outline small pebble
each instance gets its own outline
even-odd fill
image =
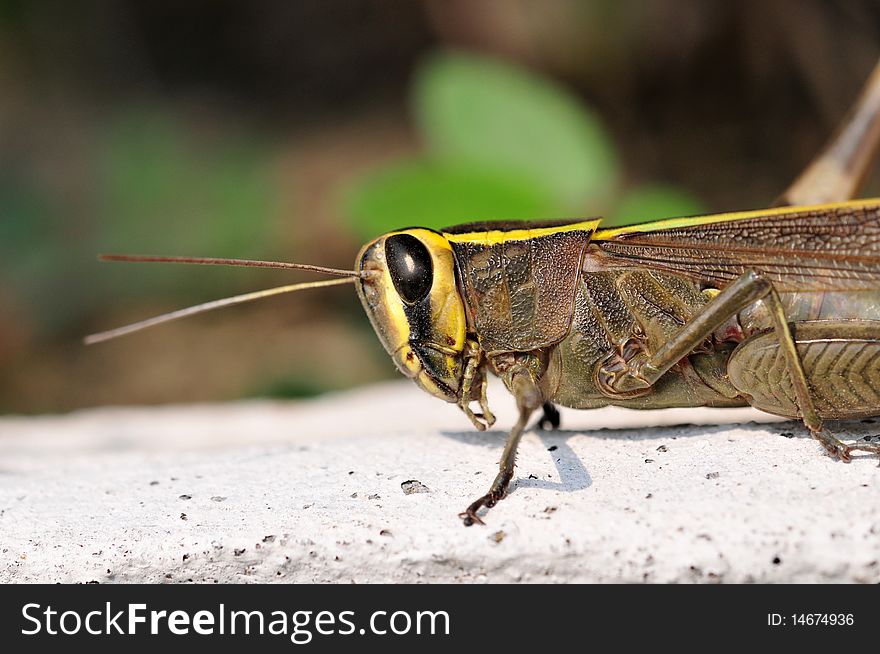
[[[426,486],[417,480],[408,480],[401,483],[401,487],[405,495],[409,495],[419,493],[427,493],[431,491]]]

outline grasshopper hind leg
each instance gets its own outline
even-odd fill
[[[880,147],[880,63],[877,63],[859,98],[842,125],[827,146],[790,186],[776,202],[774,206],[819,204],[847,200],[856,197]]]
[[[880,443],[870,442],[865,442],[847,443],[839,439],[828,431],[824,429],[817,431],[811,431],[814,438],[819,441],[828,454],[844,462],[851,462],[853,452],[866,452],[880,458]],[[880,467],[880,461],[877,466]]]
[[[880,455],[880,443],[855,442],[846,444],[823,427],[823,420],[851,420],[876,416],[880,411],[880,320],[819,320],[794,322],[790,325],[791,342],[801,363],[800,370],[791,371],[777,344],[779,338],[772,332],[760,333],[741,343],[731,356],[728,365],[729,377],[734,386],[749,394],[751,404],[764,411],[793,418],[801,417],[813,435],[830,455],[843,461],[850,461],[852,452],[859,451]],[[803,375],[804,385],[809,389],[810,411],[805,411],[789,378],[798,372]]]
[[[772,327],[740,344],[728,359],[728,377],[734,388],[754,407],[778,415],[801,419],[829,453],[845,461],[850,460],[853,450],[880,454],[880,445],[872,443],[845,444],[822,427],[825,419],[857,419],[880,414],[880,320],[828,320],[788,322],[780,297],[769,279],[753,271],[747,271],[728,286],[654,353],[634,358],[623,371],[615,371],[611,391],[623,394],[641,391],[650,387],[675,364],[692,352],[726,320],[759,300],[765,304]]]

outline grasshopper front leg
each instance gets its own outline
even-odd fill
[[[463,377],[458,405],[479,431],[483,431],[495,424],[496,418],[489,408],[487,396],[487,382],[483,355],[477,343],[473,341],[468,341],[465,355],[467,361]],[[469,407],[473,397],[473,384],[478,375],[480,391],[477,400],[481,409],[481,413],[476,413]]]
[[[766,305],[778,343],[783,355],[797,403],[797,412],[813,435],[831,455],[846,461],[850,460],[852,450],[879,452],[877,444],[846,444],[822,429],[822,420],[815,406],[795,342],[785,316],[784,308],[772,283],[753,271],[748,271],[729,286],[653,354],[640,353],[627,362],[625,369],[610,371],[600,370],[600,375],[608,379],[607,387],[610,392],[625,396],[649,389],[671,368],[696,349],[727,320],[756,301],[763,301]]]
[[[517,449],[530,417],[534,411],[542,406],[543,398],[532,367],[526,363],[517,362],[503,372],[504,382],[515,396],[519,414],[519,418],[509,434],[499,465],[499,471],[488,492],[469,505],[465,511],[459,514],[466,526],[484,523],[477,513],[482,507],[491,508],[504,497],[513,477]]]

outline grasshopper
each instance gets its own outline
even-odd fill
[[[340,278],[283,286],[206,303],[88,337],[91,344],[177,318],[270,295],[352,282],[380,341],[400,371],[428,393],[458,406],[479,431],[496,422],[487,402],[487,377],[496,374],[515,398],[519,413],[501,456],[500,469],[488,492],[460,513],[465,525],[483,522],[481,514],[504,497],[514,474],[517,446],[534,412],[543,411],[540,423],[559,427],[558,405],[581,410],[609,405],[636,408],[748,406],[803,422],[830,455],[847,462],[856,450],[880,455],[880,443],[844,443],[823,426],[825,421],[880,416],[880,199],[853,200],[880,141],[880,63],[848,118],[833,141],[770,209],[660,220],[627,227],[603,229],[599,219],[547,222],[474,223],[441,230],[406,228],[382,235],[360,249],[353,271],[291,263],[209,258],[108,255],[104,259],[271,267],[311,270]]]

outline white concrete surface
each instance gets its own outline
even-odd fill
[[[488,488],[503,444],[505,432],[476,433],[459,412],[402,381],[303,402],[245,402],[236,404],[90,410],[64,416],[0,418],[0,582],[224,582],[289,581],[374,582],[623,581],[627,582],[880,581],[880,471],[875,460],[833,461],[794,422],[748,423],[724,426],[671,426],[681,423],[755,419],[751,410],[639,412],[608,410],[585,412],[563,411],[563,432],[531,433],[523,439],[514,491],[486,516],[487,526],[464,528],[455,514]],[[491,396],[503,427],[513,422],[512,402],[496,386]],[[847,425],[844,432],[858,438],[880,433],[880,423]]]

